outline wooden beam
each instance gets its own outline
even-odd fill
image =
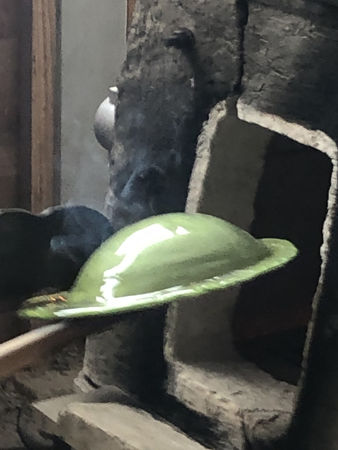
[[[19,46],[20,52],[20,83],[19,87],[20,95],[20,111],[19,109],[20,121],[19,133],[20,141],[20,149],[18,165],[19,180],[19,184],[18,188],[19,192],[18,204],[16,206],[26,209],[31,209],[31,142],[32,138],[31,115],[31,105],[32,91],[31,93],[32,71],[32,0],[21,0],[20,5],[20,42]]]
[[[57,351],[77,339],[87,337],[89,334],[102,332],[112,327],[117,322],[123,319],[123,315],[111,316],[60,322],[52,324],[48,324],[32,330],[0,344],[0,378],[10,376],[20,369],[37,364],[40,360]]]
[[[19,120],[20,98],[18,91],[18,85],[20,81],[20,27],[18,18],[20,10],[20,0],[0,0],[0,97],[1,101],[0,114],[0,208],[6,208],[16,206],[18,202],[18,191],[19,177],[18,162],[20,153],[18,136],[20,127]]]
[[[136,2],[136,0],[127,0],[127,34],[129,30],[131,25],[134,11]]]
[[[31,83],[31,190],[30,207],[33,212],[39,212],[45,208],[53,205],[59,202],[60,176],[59,169],[60,165],[59,134],[60,112],[60,84],[59,80],[60,60],[60,43],[59,16],[60,0],[32,0],[32,60]]]
[[[25,367],[36,364],[39,360],[51,353],[61,348],[70,342],[79,337],[85,336],[91,329],[79,327],[75,324],[63,322],[44,326],[33,330],[0,344],[0,378],[11,376],[17,371]]]

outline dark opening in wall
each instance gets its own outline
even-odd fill
[[[330,159],[323,153],[310,147],[305,146],[278,134],[274,134],[267,147],[263,172],[257,190],[254,208],[254,220],[251,227],[251,233],[257,237],[278,237],[288,239],[298,247],[299,255],[296,260],[281,270],[243,286],[236,304],[233,326],[235,339],[242,354],[254,362],[277,378],[296,383],[299,375],[306,328],[311,312],[311,303],[319,279],[321,262],[320,249],[322,242],[322,230],[327,210],[327,201],[332,169]]]

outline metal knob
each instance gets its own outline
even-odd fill
[[[118,88],[115,86],[109,88],[109,94],[107,98],[101,103],[96,112],[94,122],[94,130],[95,136],[100,145],[107,150],[111,150],[113,144],[114,138],[114,132],[116,109],[117,104],[118,100]]]

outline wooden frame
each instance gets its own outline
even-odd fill
[[[60,10],[61,0],[22,0],[22,18],[21,60],[22,64],[21,83],[21,123],[20,200],[20,205],[36,213],[48,207],[59,203],[60,195],[60,54]]]

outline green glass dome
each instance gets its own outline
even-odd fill
[[[124,228],[106,241],[96,250],[83,267],[73,287],[69,292],[32,298],[25,302],[19,313],[23,317],[52,319],[59,318],[72,318],[119,313],[153,307],[182,298],[195,297],[213,290],[223,289],[250,280],[285,264],[296,256],[297,250],[289,241],[277,239],[256,239],[246,232],[223,220],[212,216],[200,214],[172,213],[149,218]]]

